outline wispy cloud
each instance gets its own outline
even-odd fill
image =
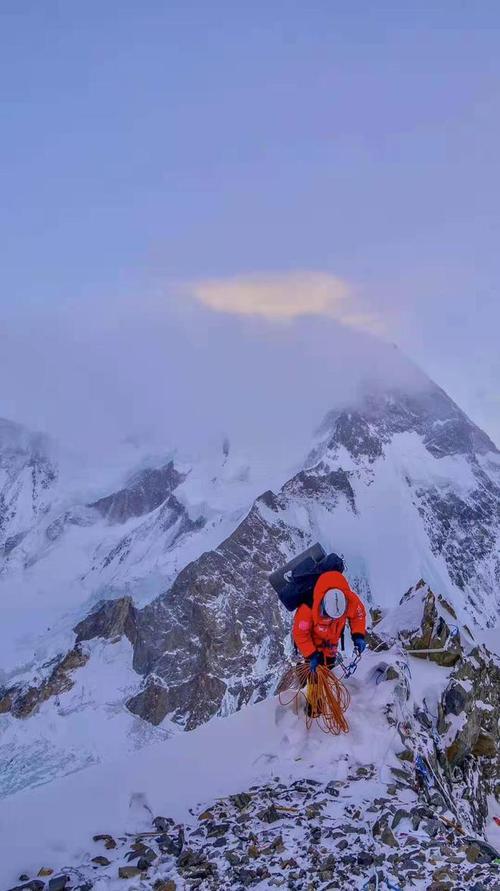
[[[258,274],[228,278],[200,280],[190,283],[189,289],[198,301],[212,310],[231,314],[260,316],[273,321],[290,320],[300,316],[324,316],[351,327],[379,334],[384,333],[384,323],[380,316],[369,311],[363,304],[352,285],[344,279],[326,272],[312,271],[297,271],[272,275]]]

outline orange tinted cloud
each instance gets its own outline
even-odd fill
[[[239,276],[228,278],[199,280],[191,284],[190,288],[196,299],[204,305],[215,311],[233,314],[260,316],[273,321],[282,321],[305,315],[323,315],[355,328],[366,330],[376,334],[382,333],[384,327],[381,318],[364,308],[348,282],[327,272],[299,271],[280,274]]]

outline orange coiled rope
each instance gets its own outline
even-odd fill
[[[324,732],[336,735],[349,732],[349,726],[344,714],[349,706],[350,702],[350,694],[340,679],[325,666],[318,666],[315,672],[310,671],[308,663],[302,663],[289,668],[281,680],[276,691],[279,695],[280,703],[287,706],[293,704],[297,715],[301,704],[305,707],[306,725],[309,729],[315,719]]]

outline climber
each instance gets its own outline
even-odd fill
[[[324,664],[332,668],[337,656],[338,644],[345,626],[348,621],[356,652],[360,655],[365,648],[366,622],[366,613],[362,602],[357,595],[352,591],[346,578],[342,573],[335,571],[326,571],[319,576],[308,602],[302,603],[296,611],[293,626],[293,639],[298,649],[308,662],[311,670],[315,672],[318,665]]]

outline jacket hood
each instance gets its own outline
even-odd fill
[[[312,613],[314,623],[324,622],[326,620],[321,616],[320,609],[321,603],[325,594],[329,589],[336,588],[343,592],[346,598],[346,610],[342,619],[347,615],[348,604],[349,598],[353,593],[350,588],[348,581],[342,573],[334,571],[331,571],[321,574],[316,583],[314,588]],[[339,621],[337,620],[328,620],[331,621]]]

